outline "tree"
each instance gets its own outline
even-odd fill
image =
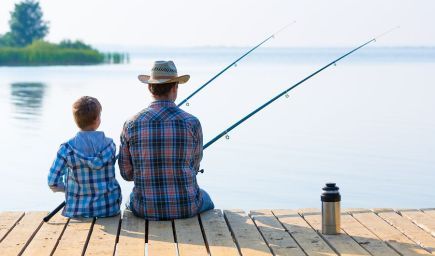
[[[13,12],[11,12],[11,20],[9,21],[11,37],[14,42],[15,46],[25,46],[32,43],[35,39],[36,40],[42,39],[48,34],[49,30],[48,22],[42,20],[43,13],[40,7],[39,3],[34,0],[24,0],[26,1],[16,4]]]
[[[0,47],[13,47],[15,43],[14,42],[14,41],[10,32],[5,33],[7,34],[1,35],[0,36]]]

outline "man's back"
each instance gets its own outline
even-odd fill
[[[119,159],[121,174],[125,180],[133,180],[135,184],[132,196],[132,209],[135,214],[153,220],[170,219],[190,217],[196,215],[202,204],[201,193],[196,180],[196,175],[202,155],[202,132],[200,123],[198,119],[180,109],[171,101],[154,101],[150,106],[125,123],[121,138],[121,147]]]

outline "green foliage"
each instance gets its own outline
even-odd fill
[[[103,54],[81,41],[64,40],[57,44],[50,43],[42,40],[49,32],[48,22],[42,20],[42,11],[37,0],[24,0],[22,3],[16,4],[13,12],[11,12],[10,27],[11,31],[0,37],[0,66],[29,66],[52,65],[79,65],[109,63],[123,63],[125,59],[126,54],[115,53]]]
[[[10,47],[14,46],[14,41],[10,32],[8,32],[4,35],[0,35],[0,47]]]
[[[59,45],[60,48],[76,49],[89,50],[93,50],[93,48],[89,45],[88,45],[83,42],[79,40],[74,41],[70,40],[64,40],[60,42]]]
[[[42,41],[36,41],[24,48],[8,47],[4,47],[0,48],[0,66],[28,66],[51,65],[75,65],[98,64],[103,63],[104,59],[104,55],[95,50],[83,49],[63,48],[57,45]]]
[[[48,22],[42,20],[43,13],[38,2],[36,2],[33,0],[24,0],[26,1],[16,4],[13,12],[11,12],[11,18],[9,22],[11,39],[13,40],[14,46],[18,46],[22,47],[31,44],[35,40],[43,39],[47,35],[49,31]]]

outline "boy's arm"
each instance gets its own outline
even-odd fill
[[[133,167],[131,159],[131,155],[129,149],[129,143],[127,135],[127,123],[125,123],[120,137],[120,146],[118,162],[120,173],[124,180],[129,181],[133,181]]]
[[[65,189],[65,187],[63,179],[65,175],[65,172],[67,168],[67,164],[66,160],[63,155],[64,149],[65,151],[64,145],[61,145],[61,146],[57,154],[57,156],[50,169],[48,177],[48,184],[50,188],[53,192],[63,192]]]

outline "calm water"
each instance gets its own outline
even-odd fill
[[[325,182],[334,181],[340,185],[344,207],[435,207],[435,48],[367,48],[346,59],[292,91],[289,98],[284,97],[230,133],[230,140],[221,139],[205,151],[202,167],[206,172],[198,177],[200,186],[208,190],[219,208],[240,208],[244,209],[318,207],[320,191]],[[119,144],[119,134],[124,121],[149,104],[150,100],[145,86],[137,81],[136,76],[147,72],[153,59],[174,59],[181,74],[190,74],[192,78],[188,84],[180,86],[179,101],[246,50],[229,48],[202,48],[196,49],[153,49],[132,54],[132,64],[111,66],[0,68],[0,157],[2,165],[0,169],[0,210],[50,210],[62,201],[62,194],[52,194],[46,184],[46,177],[59,145],[77,132],[70,110],[73,101],[84,94],[97,97],[103,105],[101,129]],[[206,142],[233,123],[267,100],[339,55],[347,49],[261,49],[227,72],[183,107],[201,120]],[[125,199],[133,185],[123,181],[118,173]]]

